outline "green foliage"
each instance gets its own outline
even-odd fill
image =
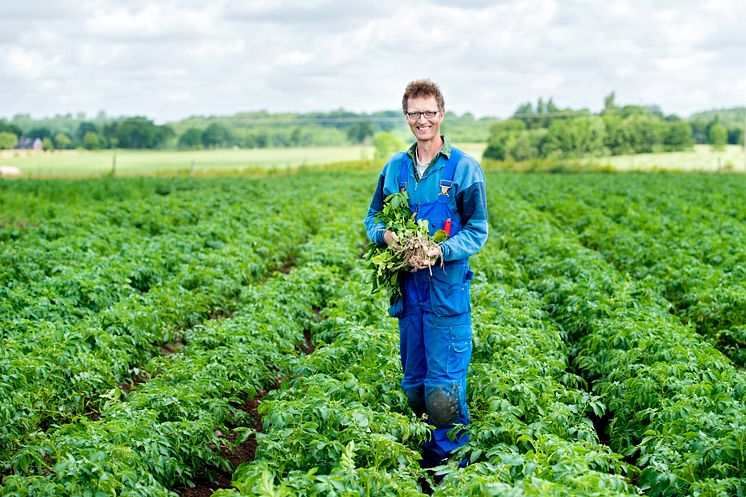
[[[510,219],[503,216],[497,219],[499,230],[507,240],[506,248],[529,272],[529,287],[543,295],[550,313],[569,333],[569,340],[576,348],[574,363],[578,371],[591,380],[594,393],[598,394],[611,413],[608,431],[611,449],[636,461],[640,471],[639,486],[647,495],[676,495],[693,493],[718,495],[718,489],[733,489],[743,493],[745,463],[743,454],[746,377],[729,360],[671,314],[670,305],[660,294],[660,289],[655,279],[629,276],[619,272],[597,252],[581,245],[571,232],[573,227],[583,230],[592,226],[595,213],[582,206],[565,205],[547,196],[547,191],[569,195],[566,189],[533,181],[513,190],[535,202],[536,206],[509,193],[514,186],[509,179],[503,178],[500,194],[490,197],[490,209],[515,209],[520,214]],[[606,235],[586,241],[591,247],[605,246],[605,254],[614,254],[621,238]],[[596,187],[591,198],[601,203],[611,195]],[[645,256],[640,238],[635,236],[635,254]],[[661,178],[665,183],[670,200],[671,178]],[[636,217],[640,211],[629,211],[625,202],[626,215]],[[617,194],[619,178],[612,178]],[[610,245],[600,245],[606,239]]]
[[[347,135],[348,139],[351,143],[362,143],[369,137],[374,136],[374,131],[372,127],[369,123],[365,122],[355,123],[350,126],[347,131]]]
[[[180,136],[178,140],[178,144],[180,148],[197,149],[203,148],[203,131],[199,129],[195,128],[189,128]]]
[[[65,149],[69,148],[72,144],[72,140],[69,136],[65,134],[60,132],[55,135],[54,139],[54,143],[57,149]]]
[[[523,120],[510,119],[503,122],[494,124],[491,128],[492,135],[483,154],[483,158],[502,161],[511,160],[524,161],[538,158],[546,138],[546,130],[542,129],[527,130]]]
[[[18,142],[18,137],[14,133],[6,131],[0,131],[0,149],[11,149],[15,147]]]
[[[174,134],[172,129],[167,126],[159,126],[154,124],[153,121],[145,117],[138,116],[123,119],[117,123],[114,135],[117,141],[117,146],[124,148],[132,148],[136,149],[147,148],[156,148],[164,144],[166,140]]]
[[[143,179],[52,182],[24,180],[0,183],[0,367],[0,422],[4,495],[173,495],[172,486],[216,477],[217,471],[233,471],[233,488],[215,492],[222,497],[244,495],[424,495],[423,480],[433,487],[432,495],[598,496],[739,495],[745,493],[746,375],[732,363],[744,347],[743,239],[746,234],[746,216],[742,208],[743,178],[737,175],[519,175],[487,173],[492,238],[471,262],[475,273],[472,288],[473,354],[469,373],[470,441],[439,469],[440,484],[418,467],[419,449],[428,436],[428,424],[412,415],[400,386],[399,340],[383,299],[369,292],[361,219],[377,172],[344,174],[315,172],[256,180]],[[234,469],[221,453],[248,436],[257,438],[256,458]],[[263,428],[257,433],[241,404],[275,385],[259,405]],[[405,196],[390,197],[388,216],[404,227],[412,222]],[[308,335],[315,349],[309,355],[299,352]],[[462,456],[471,462],[465,469],[454,467]]]
[[[576,111],[558,109],[551,100],[546,104],[540,99],[535,112],[530,102],[521,106],[512,119],[493,125],[484,158],[501,161],[528,161],[547,158],[556,158],[560,159],[664,151],[688,150],[694,143],[691,126],[673,116],[666,119],[657,107],[624,106],[620,108],[615,104],[613,93],[606,97],[604,111],[597,117],[584,110]]]
[[[411,255],[421,255],[412,250],[413,243],[420,241],[434,245],[428,231],[428,224],[426,220],[415,220],[415,214],[410,211],[408,193],[406,191],[388,195],[384,200],[384,207],[375,217],[376,222],[382,222],[386,230],[394,232],[398,237],[398,246],[370,244],[364,256],[369,265],[372,288],[372,293],[383,292],[392,299],[401,296],[400,283],[401,272],[413,270],[410,260]]]
[[[102,148],[103,142],[102,137],[97,133],[93,131],[86,131],[83,137],[81,142],[83,147],[89,150],[96,150]]]
[[[388,132],[377,132],[373,137],[372,141],[374,148],[374,158],[377,160],[385,160],[387,159],[396,152],[402,150],[405,145],[394,133]]]
[[[212,123],[202,132],[202,145],[206,148],[226,147],[231,145],[233,138],[229,130],[220,124]]]
[[[728,142],[728,130],[721,123],[716,123],[710,128],[709,133],[709,141],[714,151],[721,151],[725,149],[725,146]]]
[[[621,187],[619,178],[594,177],[585,179],[586,185],[570,185],[544,184],[544,189],[566,191],[565,195],[530,194],[543,197],[540,207],[551,210],[578,229],[580,239],[601,252],[620,269],[640,279],[652,279],[684,323],[690,324],[736,362],[742,365],[744,340],[741,330],[746,306],[744,287],[740,267],[745,260],[737,248],[746,236],[746,229],[728,213],[738,209],[729,197],[735,195],[735,184],[710,176],[699,176],[673,181],[668,177],[642,176],[629,180],[640,184],[639,188]]]
[[[687,121],[677,120],[669,123],[668,128],[665,132],[664,143],[666,151],[677,151],[686,150],[692,147],[695,142],[691,125]]]
[[[52,132],[51,129],[45,126],[36,126],[24,134],[24,136],[33,140],[37,138],[41,140],[52,136]]]
[[[728,144],[743,144],[744,123],[746,122],[746,107],[740,107],[729,109],[719,109],[695,113],[689,119],[695,137],[698,143],[709,143],[709,130],[716,124],[720,124],[726,127],[728,136]]]
[[[23,132],[21,128],[15,124],[9,122],[3,119],[0,119],[0,133],[10,133],[15,134],[16,138],[20,138],[22,136]]]
[[[541,152],[543,157],[560,156],[586,156],[603,155],[606,150],[604,146],[605,131],[602,119],[598,117],[578,117],[574,119],[554,121],[549,127],[544,141],[541,147]]]

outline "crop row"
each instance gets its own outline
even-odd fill
[[[260,409],[264,419],[263,433],[259,434],[256,460],[238,467],[233,480],[236,490],[220,490],[215,496],[256,495],[422,495],[424,481],[435,484],[418,466],[418,448],[425,438],[426,425],[413,417],[399,386],[398,334],[379,297],[370,297],[363,264],[358,263],[347,278],[339,281],[341,295],[329,301],[324,312],[326,319],[314,327],[315,352],[300,362],[291,381],[265,398]],[[599,399],[581,389],[582,380],[567,371],[567,351],[561,330],[552,324],[536,295],[524,289],[514,289],[499,278],[509,278],[514,285],[522,277],[519,269],[492,239],[475,262],[478,273],[482,267],[490,279],[479,277],[474,285],[475,350],[469,378],[469,402],[472,407],[471,442],[456,456],[469,458],[471,465],[457,472],[453,466],[440,468],[444,478],[433,495],[486,495],[510,492],[514,495],[595,495],[599,486],[607,489],[605,495],[636,495],[636,491],[623,474],[635,470],[599,442],[588,413],[603,414],[605,408]]]
[[[687,203],[679,197],[671,194],[663,200],[652,191],[635,184],[610,184],[610,178],[589,176],[582,180],[543,178],[527,188],[524,195],[541,208],[576,229],[583,244],[599,251],[619,269],[637,278],[649,280],[673,304],[675,313],[686,323],[691,323],[737,363],[742,365],[746,358],[746,255],[742,249],[746,241],[746,226],[722,212]],[[680,180],[668,188],[686,189],[693,181]],[[614,179],[617,183],[626,181],[623,177]]]
[[[554,225],[552,217],[510,194],[506,188],[492,191],[489,205],[506,250],[527,269],[531,287],[543,295],[550,314],[570,333],[570,343],[576,348],[574,364],[591,383],[593,391],[601,397],[611,412],[609,428],[610,445],[613,450],[630,458],[641,470],[637,484],[647,495],[740,495],[746,491],[746,404],[746,375],[737,369],[720,353],[668,312],[668,303],[643,282],[633,282],[618,272],[596,253],[583,247],[577,239]]]
[[[22,448],[10,460],[10,472],[0,490],[3,495],[174,495],[167,489],[177,484],[187,484],[199,476],[213,476],[218,469],[229,470],[228,464],[221,454],[220,447],[229,443],[219,435],[253,423],[238,406],[288,372],[297,355],[296,346],[304,340],[304,332],[318,317],[317,312],[336,291],[331,272],[324,267],[325,261],[336,254],[326,235],[316,234],[307,242],[296,246],[298,267],[287,275],[277,274],[270,280],[243,287],[236,299],[234,314],[227,319],[215,320],[184,331],[184,349],[166,357],[156,356],[145,367],[158,373],[127,395],[117,387],[107,392],[97,420],[80,417],[69,423],[27,436]],[[319,187],[307,209],[349,218],[332,200],[345,200],[345,195],[330,195],[328,190]]]
[[[600,442],[592,419],[603,416],[607,408],[600,398],[585,391],[584,381],[569,370],[567,339],[564,332],[543,309],[544,304],[539,295],[524,286],[527,275],[524,269],[500,247],[499,232],[493,231],[493,237],[474,260],[477,276],[483,269],[487,278],[476,280],[473,287],[474,352],[469,380],[473,420],[469,431],[471,438],[464,451],[472,463],[466,469],[450,472],[437,491],[437,495],[522,495],[591,496],[603,488],[606,496],[637,495],[638,491],[630,482],[637,470]]]
[[[122,369],[118,376],[75,388],[85,406],[43,414],[45,421],[18,432],[8,456],[0,495],[175,495],[168,489],[232,469],[220,450],[231,443],[222,434],[257,436],[256,460],[241,465],[233,475],[234,490],[219,490],[215,495],[421,495],[431,485],[435,495],[741,495],[745,493],[746,379],[726,358],[673,316],[654,275],[636,283],[586,246],[588,240],[558,223],[563,211],[542,212],[518,196],[524,192],[538,204],[531,185],[549,180],[540,176],[489,175],[490,241],[473,261],[476,275],[473,285],[474,352],[469,376],[470,440],[440,472],[441,483],[418,467],[419,447],[427,436],[427,425],[411,413],[399,385],[398,334],[380,296],[370,296],[363,260],[357,259],[365,243],[362,221],[375,177],[351,172],[343,175],[309,174],[266,181],[124,182],[120,194],[108,181],[81,194],[92,206],[68,199],[64,184],[58,191],[42,182],[20,185],[51,201],[60,225],[13,197],[8,203],[31,223],[23,228],[15,221],[0,229],[4,258],[14,246],[30,251],[2,281],[54,281],[55,300],[63,283],[45,272],[65,260],[64,246],[70,245],[76,270],[66,276],[111,286],[113,293],[95,306],[81,305],[75,292],[34,315],[26,314],[38,297],[27,297],[19,284],[12,297],[0,296],[12,315],[0,327],[9,341],[2,353],[38,358],[36,370],[68,380],[75,369]],[[128,352],[119,352],[130,336],[149,336],[133,325],[65,356],[54,351],[45,365],[35,345],[37,324],[66,346],[65,333],[83,329],[96,338],[102,335],[101,318],[121,308],[121,319],[151,319],[152,336]],[[282,376],[282,385],[262,400],[263,430],[253,434],[250,417],[239,407]],[[129,280],[140,250],[144,268],[155,267],[154,284],[135,289]],[[63,234],[65,226],[95,229],[95,242],[81,243]],[[67,404],[47,393],[33,406],[43,412]],[[310,329],[316,348],[311,355],[298,357],[297,346]],[[46,261],[31,249],[37,232],[41,246],[54,248]],[[185,347],[164,357],[161,346],[180,339]],[[19,363],[5,363],[2,372],[32,374]],[[0,403],[23,401],[0,389]],[[455,461],[465,456],[471,465],[457,471]],[[191,270],[201,284],[185,285]],[[66,201],[78,211],[64,218]],[[123,201],[98,206],[109,195]],[[583,205],[599,215],[594,199]],[[142,304],[140,315],[129,305],[134,300]],[[132,382],[136,367],[145,383]],[[162,272],[157,260],[173,259]],[[28,329],[32,340],[17,339]],[[157,206],[149,218],[146,205]]]
[[[0,356],[3,374],[0,379],[0,461],[5,462],[29,432],[97,411],[111,389],[145,380],[153,371],[143,367],[149,359],[160,356],[164,347],[178,346],[186,331],[212,318],[231,314],[242,288],[291,262],[301,242],[313,232],[322,212],[318,207],[303,207],[314,199],[310,189],[300,203],[292,180],[283,185],[266,185],[275,196],[257,196],[257,202],[246,202],[245,197],[254,193],[251,187],[244,192],[219,184],[204,189],[194,185],[169,195],[160,195],[122,204],[97,203],[87,208],[80,207],[34,227],[27,228],[1,245],[0,324],[4,341]],[[277,200],[289,206],[279,210]]]

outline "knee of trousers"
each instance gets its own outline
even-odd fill
[[[457,423],[464,423],[465,419],[459,383],[454,382],[449,384],[430,386],[425,388],[425,403],[428,416],[431,423],[437,427],[444,427],[451,426]]]
[[[422,416],[426,411],[426,407],[424,389],[423,385],[418,387],[410,388],[405,388],[404,391],[409,405],[412,410],[418,418]]]

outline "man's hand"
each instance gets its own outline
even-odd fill
[[[384,234],[384,240],[386,244],[394,249],[400,248],[399,239],[398,235],[395,232],[387,230]]]
[[[426,252],[427,259],[423,260],[419,259],[410,259],[410,265],[416,270],[418,270],[431,267],[436,264],[437,260],[442,257],[442,252],[440,247],[436,245],[434,248],[430,249]]]

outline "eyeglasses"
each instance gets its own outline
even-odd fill
[[[408,119],[414,120],[418,120],[423,114],[426,119],[430,119],[435,118],[439,111],[414,111],[412,112],[407,112],[405,113]]]

